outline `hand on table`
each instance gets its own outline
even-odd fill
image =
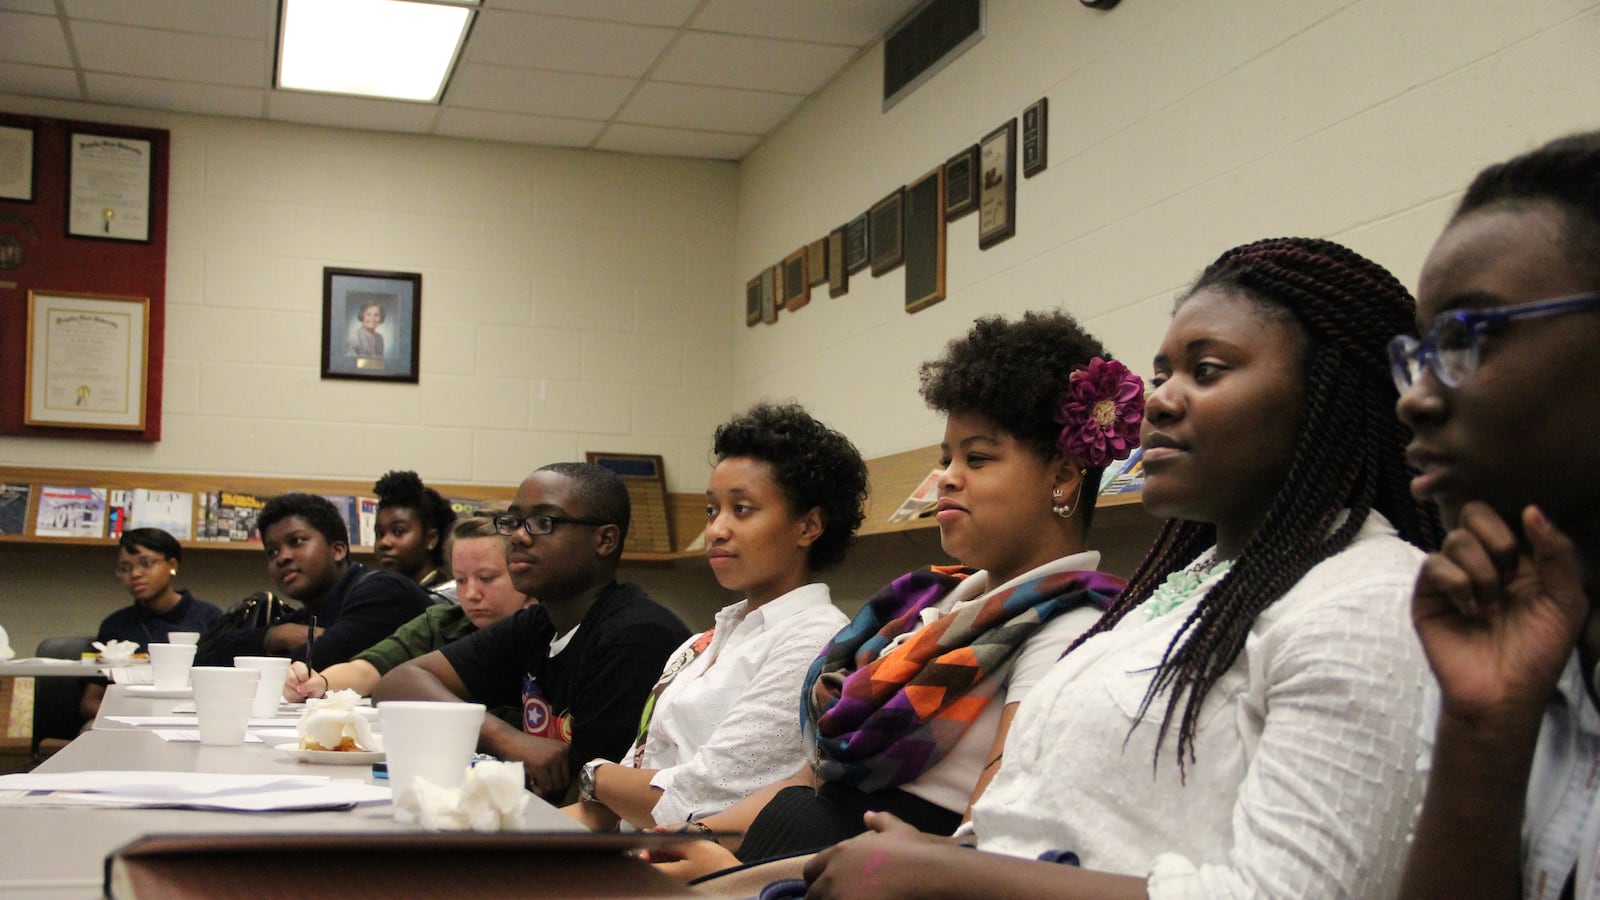
[[[740,865],[740,861],[734,853],[713,840],[686,840],[682,843],[649,849],[640,854],[642,858],[653,865],[659,872],[677,881],[684,882]],[[688,832],[693,826],[679,825],[664,825],[651,829],[659,833]]]
[[[964,853],[951,838],[923,833],[889,813],[868,811],[863,819],[871,832],[850,839],[818,853],[805,866],[804,875],[808,885],[807,898],[825,898],[879,900],[896,897],[914,897],[926,894],[930,885],[940,883],[939,871],[959,862],[960,856],[952,861],[952,854]]]

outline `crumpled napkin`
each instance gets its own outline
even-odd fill
[[[305,744],[309,740],[322,749],[333,749],[339,746],[345,736],[351,737],[360,749],[374,751],[381,749],[381,742],[376,739],[366,718],[355,712],[361,698],[355,690],[343,689],[331,693],[322,698],[307,699],[305,712],[297,723],[297,731],[302,740],[301,749],[311,749]]]
[[[9,660],[15,657],[15,652],[9,643],[9,637],[3,626],[0,626],[0,661],[4,661]]]
[[[92,642],[92,646],[98,650],[102,662],[111,663],[125,663],[131,660],[139,646],[136,641],[119,640],[115,639],[104,643],[97,641]]]
[[[521,762],[481,761],[469,768],[460,789],[440,787],[419,776],[414,782],[414,789],[402,795],[399,806],[412,813],[423,828],[430,831],[465,831],[490,832],[520,828],[524,811],[532,796],[524,787],[525,772]]]

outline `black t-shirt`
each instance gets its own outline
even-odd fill
[[[182,590],[178,603],[163,614],[155,614],[137,603],[117,610],[106,617],[99,626],[96,640],[103,642],[122,639],[139,643],[138,652],[145,652],[148,643],[167,643],[171,632],[194,632],[203,633],[223,614],[219,608],[195,597],[188,590]]]
[[[592,758],[620,759],[636,737],[643,705],[672,651],[689,638],[690,631],[677,616],[651,599],[637,585],[612,582],[600,594],[567,644],[552,657],[549,646],[556,633],[545,608],[530,606],[485,629],[442,647],[441,652],[461,679],[470,697],[491,707],[509,705],[523,708],[523,731],[569,742],[568,767],[574,772]]]
[[[313,664],[320,668],[347,661],[387,637],[404,624],[422,613],[436,599],[407,577],[391,571],[371,568],[359,563],[351,563],[316,611],[317,625],[326,630],[313,644]],[[232,666],[234,656],[265,656],[265,628],[236,630],[206,635],[197,653],[196,665]],[[283,622],[309,624],[311,612],[302,606]],[[305,645],[298,645],[287,655],[294,660],[305,661]]]

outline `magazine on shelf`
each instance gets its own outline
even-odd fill
[[[1128,458],[1105,468],[1102,477],[1099,493],[1103,496],[1141,492],[1144,480],[1142,460],[1142,448],[1134,450]]]
[[[930,514],[934,509],[938,500],[938,482],[943,470],[935,469],[928,473],[911,494],[888,519],[890,523],[907,521]]]
[[[128,523],[131,501],[131,491],[119,489],[110,489],[108,493],[106,519],[106,537],[114,540],[119,539],[129,527]]]
[[[352,546],[372,546],[360,541],[361,531],[358,502],[357,498],[347,495],[319,495],[331,503],[339,513],[346,526],[348,538],[348,543]]]
[[[32,486],[25,484],[0,484],[0,534],[13,534],[20,535],[25,533],[27,510]]]
[[[129,528],[156,528],[166,531],[180,541],[192,540],[192,531],[194,498],[191,492],[155,490],[138,488],[128,492],[131,497],[131,507],[128,522]]]
[[[200,539],[204,540],[228,542],[260,542],[260,535],[255,523],[267,499],[252,494],[224,491],[205,493],[204,498],[204,524],[201,529]]]
[[[62,537],[103,537],[105,533],[107,496],[107,489],[101,488],[41,485],[34,531],[36,535]]]
[[[360,546],[371,547],[375,545],[375,521],[378,503],[376,498],[358,498],[358,539],[356,543]]]

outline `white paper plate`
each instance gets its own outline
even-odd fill
[[[174,689],[159,689],[152,685],[142,685],[136,684],[126,686],[127,693],[131,696],[158,699],[185,699],[193,697],[193,687],[186,687]]]
[[[299,748],[298,741],[276,745],[273,750],[293,756],[301,762],[334,765],[366,765],[381,761],[385,758],[383,752],[363,751],[331,751],[303,750]]]

